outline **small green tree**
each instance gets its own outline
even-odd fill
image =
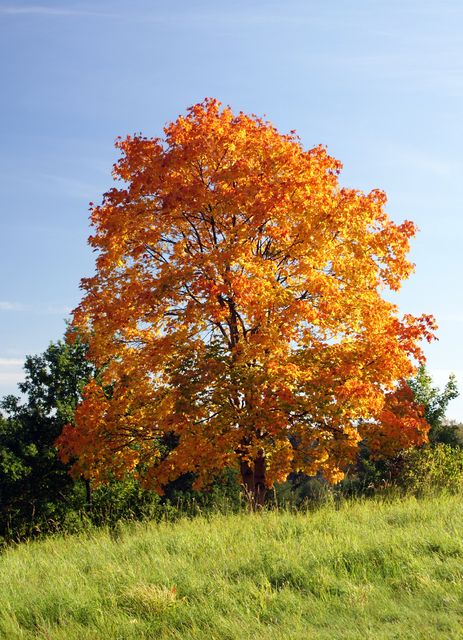
[[[415,401],[424,406],[424,411],[426,420],[431,426],[428,436],[431,443],[443,443],[455,446],[462,444],[458,434],[458,425],[445,420],[445,416],[449,403],[454,399],[458,397],[459,393],[455,375],[451,373],[443,390],[433,384],[432,377],[423,364],[419,369],[415,377],[409,380],[408,383],[414,394]]]
[[[54,444],[64,425],[71,420],[82,389],[94,369],[86,358],[87,346],[77,339],[72,345],[59,341],[53,344],[41,355],[27,357],[24,365],[25,381],[19,384],[19,390],[25,395],[23,399],[9,394],[0,403],[0,507],[0,537],[20,537],[51,526],[54,521],[61,521],[66,510],[74,487],[65,465],[59,461]]]

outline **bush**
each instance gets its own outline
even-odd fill
[[[268,506],[286,509],[314,509],[327,504],[332,504],[339,495],[338,486],[332,486],[320,477],[309,477],[302,473],[294,473],[289,476],[287,481],[283,483],[277,483],[273,491],[269,493],[267,502]]]
[[[396,482],[408,491],[417,494],[431,493],[440,490],[446,490],[453,493],[461,491],[463,487],[463,449],[440,443],[435,445],[426,446],[419,449],[412,449],[403,453],[401,457],[401,471]]]

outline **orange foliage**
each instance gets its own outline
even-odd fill
[[[363,437],[373,457],[380,455],[390,457],[409,447],[418,446],[427,441],[427,436],[430,426],[425,419],[423,406],[415,402],[412,391],[406,382],[401,381],[397,388],[386,394],[384,405],[376,421],[369,425],[363,424],[359,425],[359,432]]]
[[[76,426],[67,426],[59,440],[63,460],[74,460],[74,472],[102,479],[110,472],[121,475],[130,470],[157,489],[186,472],[195,472],[199,488],[224,467],[255,460],[260,450],[265,456],[267,486],[292,472],[321,473],[332,482],[342,479],[344,467],[355,459],[361,437],[403,448],[426,440],[426,428],[416,408],[397,382],[415,373],[413,362],[424,360],[419,341],[432,338],[434,323],[431,315],[398,317],[397,307],[381,295],[385,289],[397,290],[414,268],[406,257],[415,228],[413,222],[393,223],[385,212],[386,195],[380,191],[364,192],[339,187],[338,176],[342,165],[321,146],[305,151],[295,134],[281,135],[269,122],[227,109],[209,98],[165,128],[165,140],[134,136],[116,142],[123,155],[114,168],[114,176],[124,184],[107,192],[90,217],[95,231],[89,242],[97,252],[96,275],[81,282],[86,295],[74,314],[74,324],[90,343],[90,357],[101,370],[101,386],[92,380],[76,415]],[[178,444],[167,449],[166,438]]]

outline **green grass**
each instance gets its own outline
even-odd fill
[[[116,532],[99,531],[75,536],[57,537],[9,548],[0,557],[0,637],[8,640],[38,638],[46,640],[134,639],[243,640],[405,639],[424,640],[463,638],[463,500],[457,496],[445,496],[418,501],[412,498],[393,502],[360,502],[344,505],[338,510],[328,506],[312,513],[269,512],[259,515],[246,514],[206,517],[169,523],[120,526]]]

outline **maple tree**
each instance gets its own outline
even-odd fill
[[[385,212],[386,195],[378,189],[367,193],[339,186],[340,163],[328,155],[323,145],[305,151],[295,132],[282,136],[269,122],[224,108],[215,99],[207,99],[164,128],[164,140],[137,135],[116,141],[121,154],[113,175],[124,184],[109,190],[90,216],[95,232],[88,242],[98,252],[95,275],[82,281],[85,295],[72,320],[90,345],[90,357],[100,371],[100,380],[88,383],[73,426],[66,426],[58,442],[63,460],[74,460],[73,471],[99,480],[132,472],[157,490],[186,472],[195,472],[195,488],[201,488],[224,467],[240,468],[243,485],[258,505],[264,500],[265,489],[294,471],[323,475],[330,483],[340,481],[347,466],[355,460],[362,438],[373,448],[402,448],[424,442],[429,427],[404,382],[424,359],[419,342],[431,339],[435,326],[431,315],[399,317],[397,307],[383,296],[384,290],[398,290],[414,267],[407,259],[409,241],[417,229],[409,220],[396,225]]]

